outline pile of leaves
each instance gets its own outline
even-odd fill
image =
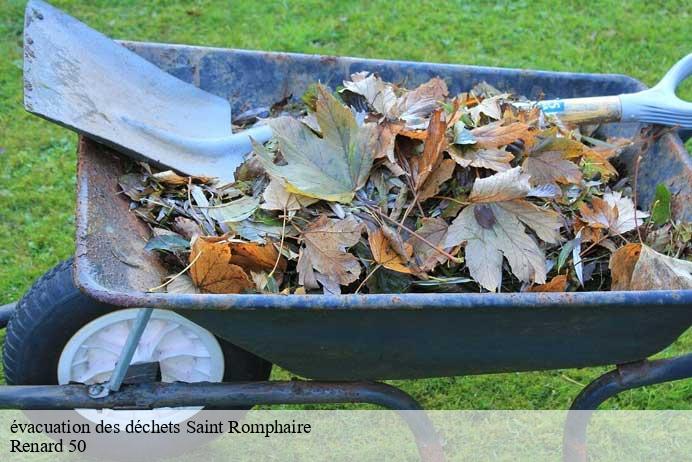
[[[155,172],[146,164],[138,164],[118,181],[131,202],[131,210],[152,226],[152,237],[145,250],[157,252],[170,275],[156,290],[184,293],[353,293],[543,291],[669,289],[692,288],[691,224],[676,222],[671,218],[671,194],[660,184],[651,210],[638,210],[630,179],[619,175],[614,165],[620,152],[656,134],[655,130],[644,131],[639,140],[597,139],[591,127],[568,126],[522,100],[483,84],[451,98],[444,80],[435,78],[411,91],[370,74],[358,72],[335,93],[320,84],[312,85],[290,114],[277,105],[266,113],[279,114],[260,121],[271,125],[275,138],[265,145],[257,144],[236,172],[234,184],[220,184],[211,177],[184,177],[171,171]]]

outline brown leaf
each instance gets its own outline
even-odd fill
[[[643,218],[649,217],[649,213],[637,210],[635,219],[635,210],[634,205],[631,199],[624,197],[618,192],[610,192],[603,195],[603,199],[595,197],[592,200],[591,207],[585,204],[580,205],[581,220],[592,228],[597,228],[605,229],[614,234],[623,234],[636,228],[643,223]]]
[[[466,149],[462,149],[455,146],[450,146],[449,153],[451,158],[457,163],[463,167],[471,166],[481,168],[485,168],[500,172],[508,170],[511,168],[510,162],[514,159],[514,155],[504,150],[494,149],[480,149],[476,150]]]
[[[529,182],[529,175],[523,173],[519,167],[495,174],[486,178],[476,180],[473,184],[469,199],[472,202],[477,203],[506,201],[525,197],[531,189]]]
[[[420,190],[428,177],[439,165],[442,160],[442,150],[446,142],[445,134],[446,130],[446,124],[442,117],[443,111],[440,109],[434,112],[430,119],[428,127],[428,136],[425,142],[422,155],[418,159],[415,179],[416,189]]]
[[[163,184],[174,186],[178,186],[185,185],[189,183],[198,184],[205,184],[210,182],[214,177],[200,176],[181,176],[171,170],[167,170],[152,175],[152,178]]]
[[[544,284],[536,285],[528,289],[528,292],[565,292],[567,285],[567,275],[557,275],[548,282]]]
[[[389,240],[381,229],[369,233],[368,236],[369,245],[375,261],[386,268],[398,272],[410,274],[413,272],[406,264],[400,255],[391,248]],[[409,259],[413,251],[412,246],[406,243]]]
[[[646,245],[634,244],[628,244],[611,255],[610,267],[613,280],[610,290],[685,290],[692,289],[692,262],[666,256],[655,251]]]
[[[309,288],[316,288],[317,276],[315,271],[340,285],[347,285],[358,279],[361,271],[361,267],[356,257],[345,250],[359,242],[362,226],[352,215],[342,220],[330,219],[322,214],[317,220],[312,223],[303,231],[302,236],[304,246],[300,251],[298,263],[299,283]]]
[[[252,288],[254,285],[241,266],[231,264],[232,253],[228,243],[217,239],[207,239],[203,237],[195,237],[191,244],[190,262],[194,262],[190,268],[190,275],[194,283],[201,291],[209,293],[236,294]]]
[[[642,245],[637,243],[630,243],[620,248],[611,255],[609,266],[612,280],[611,285],[611,290],[627,290],[631,283],[632,275],[636,264],[640,257]]]
[[[174,230],[187,239],[190,240],[194,237],[203,234],[198,223],[190,219],[183,217],[178,216],[175,219],[172,226]]]
[[[599,148],[593,148],[585,151],[582,156],[581,164],[587,174],[590,171],[594,171],[599,173],[603,179],[607,181],[618,175],[618,172],[608,160],[610,158],[615,155],[617,149]]]
[[[450,159],[444,159],[432,173],[426,179],[419,192],[418,200],[423,201],[434,196],[438,193],[440,186],[452,177],[456,164],[454,160]]]
[[[276,248],[271,243],[267,244],[263,244],[240,242],[232,242],[229,244],[232,254],[230,262],[241,267],[248,273],[252,271],[254,272],[271,271],[276,263],[277,259],[280,259],[276,270],[284,272],[288,263],[283,257],[279,258],[279,254]]]
[[[399,135],[412,139],[424,141],[427,139],[428,135],[428,131],[426,130],[400,130]]]
[[[447,257],[436,250],[430,244],[434,245],[441,250],[447,250],[443,248],[449,226],[443,219],[437,218],[426,218],[422,220],[422,226],[409,239],[407,243],[411,245],[413,250],[413,255],[420,269],[427,272],[431,271],[439,264],[447,260]],[[420,238],[426,239],[427,243]]]
[[[528,135],[530,128],[527,124],[517,122],[502,126],[500,122],[488,124],[474,129],[469,133],[476,139],[476,145],[482,148],[491,149],[510,144],[520,139],[525,139]]]
[[[545,151],[527,156],[522,165],[523,170],[530,175],[530,181],[532,185],[539,185],[555,183],[568,184],[578,184],[582,178],[582,173],[578,166],[574,163],[564,158],[562,153],[558,151]]]
[[[377,140],[374,151],[374,159],[385,158],[391,163],[396,164],[396,158],[394,154],[394,150],[396,137],[402,130],[404,124],[397,122],[388,122],[386,121],[378,125],[377,130]]]

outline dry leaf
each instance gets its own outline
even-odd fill
[[[631,283],[632,275],[636,264],[640,257],[642,245],[637,243],[629,243],[612,253],[610,260],[609,267],[611,271],[611,290],[627,290]]]
[[[153,174],[152,177],[159,182],[164,184],[176,186],[185,185],[191,183],[201,184],[205,184],[211,182],[213,178],[205,176],[183,176],[179,175],[171,170],[168,170]]]
[[[440,250],[446,250],[444,246],[447,233],[449,227],[443,219],[437,218],[426,218],[422,220],[422,226],[416,230],[415,235],[411,236],[407,243],[411,245],[413,250],[413,255],[420,270],[427,272],[432,271],[437,265],[446,261],[447,257],[436,250],[430,244],[434,245]],[[424,238],[426,242],[419,238]]]
[[[434,78],[411,91],[404,91],[402,96],[397,97],[394,86],[384,82],[377,76],[361,72],[351,76],[352,81],[343,81],[344,89],[356,94],[363,96],[373,109],[390,121],[399,120],[405,121],[406,127],[410,129],[425,128],[425,119],[439,104],[448,94],[446,83],[441,78]]]
[[[317,288],[317,276],[315,271],[337,284],[347,285],[358,279],[361,271],[360,264],[355,256],[347,252],[348,248],[356,244],[360,238],[362,226],[352,215],[342,220],[330,219],[322,214],[316,221],[312,223],[303,231],[302,236],[304,246],[300,251],[298,263],[299,283],[309,288]]]
[[[265,189],[263,195],[264,203],[259,207],[266,210],[277,210],[296,211],[313,204],[319,200],[298,194],[291,193],[287,191],[283,183],[280,179],[272,178],[270,182]]]
[[[229,245],[232,254],[230,262],[243,268],[247,273],[254,272],[271,271],[278,260],[277,270],[281,272],[286,271],[287,262],[283,257],[279,258],[279,254],[273,244],[263,244],[240,242],[230,242]]]
[[[522,165],[522,169],[530,175],[531,184],[538,185],[558,183],[565,184],[578,184],[582,178],[582,173],[578,166],[574,163],[564,158],[562,153],[557,151],[543,151],[543,152],[532,154],[526,157]]]
[[[393,119],[398,118],[398,99],[391,84],[385,82],[374,74],[369,75],[366,71],[351,75],[352,81],[343,81],[344,89],[363,96],[374,110],[388,118]]]
[[[241,266],[231,264],[232,253],[227,242],[201,237],[195,237],[191,244],[190,262],[194,262],[190,268],[190,276],[197,287],[203,292],[225,294],[238,294],[255,286]]]
[[[190,241],[194,237],[202,234],[201,230],[198,224],[194,221],[187,218],[181,217],[176,217],[173,223],[173,229],[181,235]]]
[[[543,239],[549,242],[557,242],[559,235],[557,231],[562,225],[559,215],[551,210],[542,209],[523,200],[531,188],[528,181],[528,175],[522,173],[520,168],[516,167],[512,169],[474,182],[469,199],[473,204],[463,209],[449,228],[445,242],[445,247],[452,247],[466,242],[465,259],[471,275],[480,285],[490,291],[495,291],[502,283],[502,256],[507,259],[513,273],[524,282],[544,283],[547,271],[545,257],[535,241],[525,233],[524,225],[529,226]]]
[[[450,157],[458,164],[464,167],[473,166],[471,167],[485,168],[497,171],[505,171],[511,168],[510,162],[514,159],[514,155],[504,150],[494,149],[480,149],[476,150],[460,149],[452,145],[449,150]]]
[[[209,216],[220,223],[230,223],[243,221],[251,216],[259,206],[259,199],[249,196],[244,196],[239,199],[216,206],[211,206],[205,209]]]
[[[484,99],[477,105],[468,110],[468,113],[475,125],[479,124],[482,113],[491,119],[498,120],[502,118],[502,112],[500,103],[510,95],[506,94],[502,94]]]
[[[643,223],[643,219],[649,216],[648,212],[636,211],[636,221],[635,218],[635,210],[634,205],[631,199],[624,197],[618,192],[610,192],[603,195],[603,199],[595,197],[592,200],[591,207],[583,203],[580,208],[581,220],[587,225],[592,228],[600,229],[605,229],[614,234],[623,234],[634,229]]]
[[[456,164],[454,160],[450,159],[444,159],[430,175],[426,179],[419,192],[418,199],[421,201],[431,198],[437,194],[441,185],[452,177]]]
[[[505,172],[501,172],[485,178],[476,180],[473,185],[469,200],[476,203],[497,202],[513,200],[525,197],[531,189],[529,181],[529,176],[523,173],[518,166]]]
[[[476,128],[470,131],[471,136],[475,139],[475,143],[479,148],[493,149],[510,144],[518,140],[527,138],[530,127],[526,124],[518,122],[511,123],[503,126],[499,121]]]
[[[443,154],[442,150],[445,146],[446,142],[445,131],[446,133],[446,124],[442,116],[442,110],[436,110],[431,117],[428,128],[428,136],[424,144],[423,152],[417,160],[416,172],[414,176],[415,180],[416,189],[420,190],[428,177],[441,163]]]
[[[567,275],[557,275],[548,282],[544,284],[534,286],[528,289],[528,292],[565,292],[567,287],[568,280],[567,279]]]
[[[385,158],[392,164],[396,164],[396,159],[394,154],[394,150],[396,137],[401,131],[403,127],[403,124],[396,122],[383,122],[377,126],[377,140],[375,150],[374,159]]]
[[[599,173],[602,179],[606,181],[618,176],[618,172],[608,160],[609,159],[614,156],[617,150],[608,148],[594,148],[584,151],[582,156],[581,165],[588,177],[588,172],[595,172]]]
[[[413,272],[407,265],[400,255],[391,248],[389,240],[381,229],[368,233],[368,239],[374,260],[379,264],[388,269],[398,272],[411,274]],[[408,257],[411,257],[413,250],[412,246],[407,244],[407,249]]]
[[[195,294],[199,293],[199,290],[192,280],[191,277],[186,274],[180,274],[176,275],[174,279],[170,281],[166,287],[166,291],[169,293],[186,294]]]
[[[666,256],[657,252],[646,245],[636,244],[629,244],[617,250],[611,257],[610,266],[612,277],[611,290],[685,290],[692,289],[692,262]]]
[[[373,161],[373,151],[377,141],[377,132],[374,124],[358,125],[352,112],[341,103],[325,87],[317,86],[318,95],[316,115],[323,137],[319,137],[302,123],[290,117],[281,117],[270,122],[286,165],[276,165],[274,159],[261,144],[254,143],[254,147],[266,170],[271,176],[284,179],[289,192],[324,200],[350,203],[356,190],[362,187],[369,175]]]

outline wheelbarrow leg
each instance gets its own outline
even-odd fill
[[[89,394],[95,398],[100,398],[106,396],[111,392],[114,392],[119,390],[127,373],[131,361],[144,331],[150,319],[153,312],[153,308],[142,308],[138,310],[137,316],[129,333],[113,372],[109,381],[105,387],[102,385],[94,385],[89,388]]]
[[[570,462],[587,461],[586,432],[592,413],[606,400],[624,391],[650,385],[685,379],[692,378],[692,353],[681,356],[667,359],[653,360],[646,360],[617,366],[617,368],[599,377],[586,386],[573,402],[567,416],[563,440],[563,459]]]

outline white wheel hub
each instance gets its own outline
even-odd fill
[[[131,364],[151,362],[159,362],[163,382],[221,382],[224,374],[224,355],[216,338],[204,328],[171,311],[154,310],[135,352]],[[90,384],[107,382],[113,371],[138,312],[137,308],[112,312],[100,317],[82,327],[67,343],[58,362],[58,384],[66,384],[72,382]],[[132,411],[109,411],[123,417],[123,412],[132,415]],[[89,419],[96,411],[86,412],[81,410],[82,414]],[[175,420],[188,418],[190,413],[188,409],[187,416],[177,415]],[[168,419],[172,418],[171,412],[181,412],[170,410],[164,413]],[[104,419],[103,413],[98,413],[98,419]]]

